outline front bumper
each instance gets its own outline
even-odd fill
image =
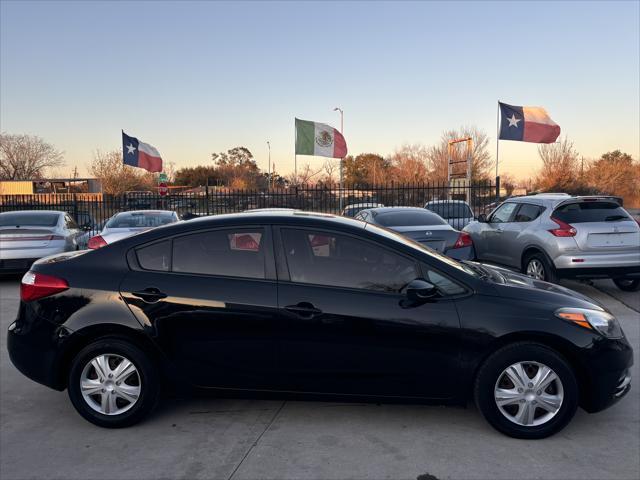
[[[595,351],[589,357],[583,373],[580,403],[583,409],[590,413],[594,413],[606,409],[624,397],[631,390],[631,380],[630,369],[633,363],[633,351],[627,340],[623,338],[618,340],[603,340],[601,346],[595,347]]]

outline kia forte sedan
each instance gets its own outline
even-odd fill
[[[515,273],[470,262],[460,263],[382,227],[353,219],[296,211],[220,215],[167,225],[122,240],[96,250],[62,254],[37,261],[22,280],[20,312],[8,331],[8,347],[12,363],[29,378],[58,390],[67,389],[72,404],[85,419],[103,427],[124,427],[138,422],[154,409],[163,382],[214,390],[280,392],[386,400],[404,400],[462,404],[473,399],[488,422],[506,435],[524,438],[543,438],[560,430],[571,420],[578,406],[594,413],[611,405],[629,392],[632,350],[615,317],[596,302],[573,291]]]

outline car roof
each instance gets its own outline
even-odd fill
[[[144,210],[133,210],[121,212],[119,212],[115,215],[130,215],[137,214],[135,215],[144,214],[171,214],[175,213],[174,211],[170,210],[151,210],[148,209]]]
[[[66,214],[67,212],[55,210],[43,210],[37,209],[39,210],[16,210],[4,212],[0,212],[0,215],[5,214],[25,214],[23,213],[30,214],[46,213],[51,214]]]
[[[293,224],[312,223],[319,223],[350,226],[354,226],[358,228],[363,228],[365,222],[348,217],[326,213],[314,212],[299,210],[256,210],[243,212],[215,215],[202,217],[190,220],[187,225],[196,225],[200,228],[205,224],[211,224],[211,225],[228,223],[230,224],[283,223]]]
[[[381,203],[377,202],[362,202],[364,203],[360,203],[350,204],[344,207],[344,209],[354,208],[363,207],[369,207],[377,205],[381,205]]]
[[[433,204],[445,204],[460,203],[468,205],[467,201],[461,200],[433,200],[428,202],[427,201],[426,205]]]
[[[421,207],[397,206],[395,207],[379,207],[366,209],[367,211],[379,214],[386,213],[404,211],[426,212],[427,213],[432,214],[435,212],[428,211]]]

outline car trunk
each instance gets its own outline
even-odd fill
[[[594,222],[573,224],[577,231],[575,238],[577,244],[580,250],[586,251],[591,250],[603,250],[640,249],[640,232],[637,225],[632,221],[618,221],[614,222]]]
[[[396,226],[388,227],[404,236],[442,253],[448,248],[454,245],[458,237],[459,233],[453,229],[450,225],[426,225],[422,226]]]
[[[55,230],[39,227],[0,227],[0,249],[4,250],[15,249],[43,248],[49,246],[51,241],[56,240],[61,240],[61,237],[55,237]]]

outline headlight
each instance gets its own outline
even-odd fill
[[[623,336],[621,328],[618,322],[614,316],[604,311],[579,308],[561,308],[555,311],[555,315],[561,319],[569,321],[582,327],[596,331],[608,338],[619,338]]]

